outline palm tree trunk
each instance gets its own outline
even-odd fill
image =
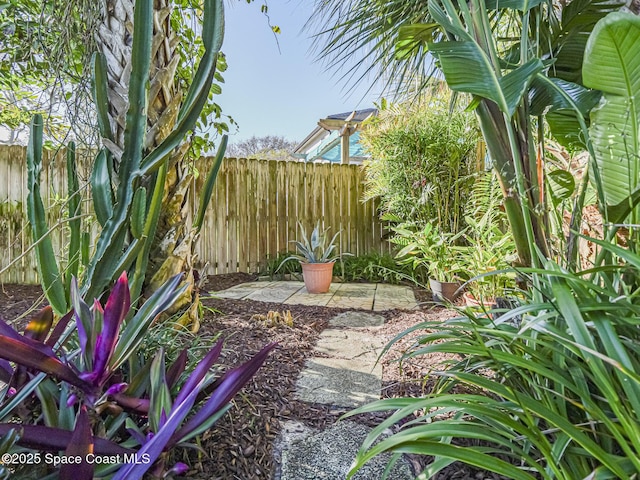
[[[190,319],[197,330],[196,307],[198,297],[194,284],[193,269],[195,236],[187,222],[189,215],[186,199],[193,182],[193,170],[185,165],[189,144],[186,140],[168,159],[168,173],[164,188],[163,203],[146,274],[146,291],[151,293],[175,273],[185,272],[189,288],[179,303],[180,308],[189,307],[185,323]],[[161,143],[172,130],[175,125],[182,97],[176,77],[176,71],[180,57],[176,52],[178,40],[171,27],[171,6],[169,0],[155,0],[152,57],[149,87],[145,148],[148,152]],[[110,122],[114,141],[105,140],[105,145],[114,153],[116,168],[124,147],[124,131],[128,102],[127,96],[129,77],[131,69],[131,30],[135,2],[131,0],[107,0],[98,37],[99,47],[107,60]]]

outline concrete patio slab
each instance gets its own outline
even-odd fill
[[[279,282],[250,282],[237,285],[225,290],[213,292],[211,292],[211,295],[221,298],[238,299],[242,299],[255,292],[263,289],[267,289],[275,283],[281,283]]]
[[[321,294],[313,294],[309,293],[304,286],[283,303],[290,304],[298,304],[314,306],[326,306],[339,288],[340,288],[342,284],[333,283],[330,287],[329,292]]]
[[[253,282],[237,285],[226,290],[211,293],[214,297],[236,299],[247,299],[266,302],[271,302],[340,308],[353,308],[367,310],[381,311],[393,309],[416,309],[417,304],[411,287],[393,285],[362,283],[333,283],[328,293],[322,294],[309,294],[304,287],[303,282],[295,281],[273,281],[271,282]]]
[[[343,330],[341,329],[330,328],[323,331],[320,336],[316,345],[315,351],[322,354],[340,359],[351,360],[365,361],[369,362],[372,368],[384,346],[384,342],[377,337],[365,334],[361,331],[348,329]]]
[[[294,294],[304,288],[299,282],[291,281],[283,281],[281,282],[270,283],[267,287],[259,289],[248,295],[245,299],[257,301],[268,302],[283,303]]]

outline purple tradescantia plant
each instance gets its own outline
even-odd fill
[[[113,354],[119,338],[120,328],[130,309],[131,304],[127,276],[124,271],[117,281],[103,309],[99,302],[94,302],[93,315],[87,317],[88,309],[80,297],[75,279],[72,288],[73,301],[79,340],[83,357],[87,366],[91,366],[91,370],[81,374],[80,377],[98,389],[102,387],[110,375],[109,362]],[[102,326],[98,332],[97,326]]]
[[[219,357],[223,344],[221,339],[196,367],[187,380],[165,415],[166,410],[162,409],[161,418],[158,422],[160,428],[152,436],[148,436],[138,453],[139,456],[147,455],[150,463],[156,462],[152,472],[158,476],[164,469],[164,461],[163,454],[180,443],[198,435],[208,429],[226,412],[228,403],[252,377],[263,364],[271,350],[277,347],[276,343],[269,344],[247,362],[227,372],[207,388],[208,381],[207,374]],[[140,478],[149,468],[150,464],[132,464],[123,466],[112,480],[126,480],[130,478]],[[214,390],[209,398],[190,419],[184,422],[202,392],[209,389]],[[140,435],[133,435],[140,441],[144,438]]]
[[[4,321],[0,321],[0,357],[4,360],[2,369],[9,377],[12,386],[23,382],[19,377],[28,370],[34,370],[43,372],[60,379],[86,392],[93,392],[92,386],[78,375],[76,369],[57,358],[51,345],[42,341],[49,329],[42,334],[45,324],[51,325],[49,318],[53,319],[52,307],[45,307],[29,324],[22,336]],[[15,370],[7,362],[13,362],[18,365]],[[37,336],[34,332],[38,332]]]
[[[126,273],[122,274],[114,286],[104,306],[96,300],[90,308],[80,296],[75,279],[72,283],[72,298],[73,310],[53,327],[53,315],[50,307],[45,309],[31,321],[22,335],[0,320],[0,380],[19,389],[15,396],[21,401],[38,398],[47,425],[32,425],[0,424],[0,437],[15,429],[19,436],[17,445],[35,450],[58,452],[81,457],[89,452],[106,455],[135,454],[145,462],[122,465],[112,480],[141,479],[147,471],[159,479],[166,473],[178,474],[187,470],[185,464],[166,465],[169,450],[208,430],[229,408],[231,399],[255,374],[276,344],[269,344],[247,362],[230,370],[214,381],[210,372],[222,352],[223,341],[218,341],[197,365],[173,398],[171,394],[187,366],[187,349],[182,351],[172,365],[165,369],[163,349],[132,378],[121,367],[137,350],[154,319],[171,305],[185,290],[179,287],[181,276],[176,276],[155,292],[134,315],[130,315],[130,296]],[[85,462],[78,465],[67,465],[60,469],[59,476],[62,480],[90,480],[97,474],[92,465]],[[105,431],[104,426],[116,421],[126,428],[110,427],[114,441],[94,435],[92,431]],[[70,320],[75,320],[78,346],[69,351],[69,343],[60,339],[68,339],[72,328],[68,328]],[[131,446],[131,439],[141,445],[138,451],[122,447],[118,442]],[[31,389],[20,390],[28,382],[42,382]],[[124,412],[129,416],[126,422],[119,414]],[[114,410],[118,416],[106,419]],[[45,372],[51,378],[46,378],[37,372]],[[19,383],[15,380],[20,374],[24,377]]]

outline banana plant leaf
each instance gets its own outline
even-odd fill
[[[640,108],[637,104],[637,100],[640,96],[640,58],[637,47],[640,42],[640,18],[632,14],[616,12],[608,15],[596,25],[586,47],[583,76],[585,86],[603,91],[603,97],[597,107],[592,110],[590,131],[603,188],[606,205],[611,206],[628,203],[630,209],[637,205],[638,196],[631,198],[630,194],[637,189],[640,176]],[[623,218],[608,218],[614,222],[622,222]]]
[[[468,41],[450,41],[429,44],[429,49],[439,61],[449,87],[456,91],[469,93],[492,100],[500,107],[501,111],[512,117],[515,111],[534,76],[543,70],[544,66],[539,59],[534,59],[501,77],[492,64],[490,59],[477,43]],[[471,70],[474,74],[470,75]]]

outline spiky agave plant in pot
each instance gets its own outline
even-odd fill
[[[290,260],[298,260],[302,267],[304,283],[308,293],[325,293],[329,291],[333,275],[333,269],[336,259],[340,258],[342,254],[334,254],[336,246],[335,241],[341,232],[337,232],[328,242],[328,235],[329,228],[320,231],[320,222],[318,221],[310,236],[308,236],[304,228],[300,222],[298,223],[301,230],[301,241],[293,241],[295,242],[298,253],[285,258],[278,268],[281,268],[283,264]]]

